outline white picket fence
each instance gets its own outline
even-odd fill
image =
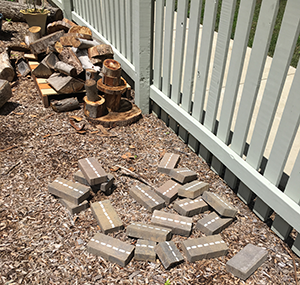
[[[290,62],[300,32],[300,0],[287,0],[285,11],[273,59],[266,58],[279,6],[279,0],[263,0],[261,7],[252,49],[247,48],[248,39],[256,0],[240,0],[234,40],[230,40],[237,0],[223,0],[218,33],[214,31],[219,0],[198,0],[72,0],[51,0],[63,9],[66,16],[79,24],[88,26],[99,39],[113,46],[116,59],[121,62],[123,69],[135,81],[136,103],[146,114],[150,109],[155,113],[191,147],[205,159],[211,166],[237,193],[244,202],[253,206],[253,211],[263,220],[268,219],[272,213],[272,230],[284,240],[290,238],[295,239],[292,250],[300,256],[300,198],[300,157],[295,140],[299,128],[300,82],[300,68],[290,68]],[[200,25],[201,12],[204,5],[203,25]],[[288,175],[283,172],[288,163],[290,168]],[[277,108],[280,104],[284,106],[283,112]],[[266,62],[271,64],[266,72]],[[277,120],[279,126],[272,124]],[[177,3],[177,12],[173,12]]]

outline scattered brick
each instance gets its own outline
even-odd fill
[[[159,211],[155,210],[153,213],[151,220],[151,223],[157,225],[164,227],[171,228],[173,234],[176,234],[184,236],[189,236],[191,231],[192,225],[192,218],[190,218],[182,216],[176,214],[168,213],[163,211]]]
[[[185,254],[189,262],[194,262],[199,260],[218,257],[226,255],[228,251],[228,247],[222,239],[220,235],[212,235],[214,236],[203,237],[195,239],[190,239],[183,241],[182,242],[183,247],[182,247]]]
[[[166,153],[163,157],[158,166],[158,171],[162,173],[169,174],[171,169],[175,168],[180,158],[181,157],[177,154],[171,153]]]
[[[156,254],[155,250],[156,242],[154,241],[144,240],[140,239],[138,240],[137,241],[135,250],[135,254],[134,256],[135,260],[144,261],[148,261],[155,262],[156,260]]]
[[[133,186],[129,189],[129,193],[131,197],[133,197],[136,201],[142,205],[148,210],[152,212],[156,209],[160,209],[164,207],[165,207],[165,201],[148,186],[144,184],[140,183],[134,186]]]
[[[127,226],[126,232],[127,236],[131,236],[129,237],[144,239],[159,242],[170,240],[172,237],[172,229],[168,228],[140,223],[132,223],[131,225]]]
[[[184,258],[178,249],[173,241],[164,241],[166,242],[161,242],[155,247],[155,251],[165,269],[168,269],[184,261]]]
[[[171,177],[175,180],[182,184],[184,184],[192,181],[197,179],[197,173],[193,171],[188,169],[189,168],[178,168],[170,170],[169,175]]]
[[[166,182],[161,186],[157,189],[155,190],[157,194],[165,200],[166,205],[168,205],[177,198],[178,194],[178,189],[181,185],[176,182],[172,180],[170,180]]]
[[[90,195],[90,187],[88,187],[79,183],[66,180],[62,178],[58,178],[48,185],[48,189],[49,193],[66,200],[74,204],[78,205],[88,198]]]
[[[176,210],[179,214],[184,216],[191,217],[195,215],[199,214],[208,210],[209,206],[201,199],[203,198],[198,198],[194,200],[187,198],[185,199],[176,201],[175,202],[173,206],[174,210]]]
[[[102,200],[104,201],[96,202],[91,204],[91,209],[101,229],[104,234],[121,230],[124,227],[122,222],[118,216],[115,210],[111,204],[109,200]]]
[[[111,173],[107,174],[107,181],[100,184],[100,190],[104,192],[108,191],[113,185],[114,181],[115,181],[115,177],[111,174],[109,174]]]
[[[107,175],[103,168],[101,166],[97,159],[93,157],[88,157],[90,158],[80,159],[78,162],[79,167],[88,183],[91,186],[103,183],[103,182],[107,182]]]
[[[268,252],[266,249],[256,246],[252,244],[248,244],[239,252],[226,263],[226,270],[236,276],[244,280],[245,280],[253,273],[266,261],[268,256]]]
[[[223,198],[222,198],[218,195],[212,192],[205,191],[202,197],[206,202],[208,204],[216,211],[222,216],[226,217],[230,217],[234,218],[237,212],[237,208],[236,210],[233,206],[231,206],[229,202]]]
[[[132,258],[134,254],[134,246],[128,244],[119,240],[103,234],[98,232],[91,240],[87,245],[87,250],[91,253],[100,256],[108,261],[116,263],[121,266],[125,266],[129,263]]]
[[[187,198],[194,199],[198,197],[203,194],[204,191],[208,190],[210,184],[196,180],[181,186],[178,190],[178,196],[184,197]]]
[[[206,235],[212,235],[220,233],[220,232],[232,223],[233,219],[231,218],[224,218],[220,217],[214,212],[211,213],[205,217],[197,221],[196,228],[202,232]]]
[[[59,200],[63,206],[67,208],[72,215],[77,214],[86,209],[89,207],[89,204],[87,200],[83,201],[81,204],[77,205],[66,200],[60,198]]]
[[[82,172],[80,171],[82,170],[79,170],[74,173],[73,174],[73,179],[77,182],[87,186],[90,186],[84,176]]]

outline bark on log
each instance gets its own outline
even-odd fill
[[[99,74],[96,70],[92,69],[86,69],[85,72],[85,77],[86,81],[90,79],[92,79],[96,81],[96,82],[100,79],[100,75]]]
[[[81,39],[92,40],[92,37],[90,35],[77,33],[67,33],[62,37],[60,39],[60,43],[64,46],[72,46],[72,40],[77,39]]]
[[[64,21],[60,21],[62,20],[54,22],[48,24],[47,27],[47,33],[50,34],[60,30],[64,30],[67,33],[72,26],[68,23]]]
[[[47,63],[46,58],[44,58],[39,64],[32,72],[32,74],[38,78],[49,78],[53,73],[51,69],[49,67]]]
[[[90,101],[95,102],[100,100],[100,96],[98,95],[98,91],[96,83],[96,81],[92,79],[90,79],[85,82],[85,87],[87,99]]]
[[[79,49],[87,49],[91,47],[99,45],[99,42],[94,40],[87,40],[74,37],[71,40],[72,46]]]
[[[88,53],[86,49],[80,49],[72,48],[73,52],[74,50],[76,51],[75,53],[77,57],[81,63],[83,68],[86,69],[93,69],[99,72],[101,71],[101,68],[99,66],[95,66],[90,60],[88,56]]]
[[[60,61],[56,62],[56,63],[54,67],[55,70],[60,72],[60,73],[74,77],[78,74],[77,73],[75,67],[72,66],[64,62]]]
[[[25,44],[27,43],[21,43],[19,44],[14,44],[8,45],[8,50],[9,50],[27,53],[31,53],[31,52],[30,48]]]
[[[26,21],[23,15],[20,11],[21,10],[27,9],[27,5],[25,4],[21,4],[16,2],[0,0],[1,13],[3,14],[3,19],[8,18],[15,22],[26,22]],[[64,19],[63,18],[63,14],[62,9],[49,6],[44,7],[51,12],[48,15],[48,19],[47,17],[48,22],[52,22],[60,20]],[[38,9],[42,9],[42,6],[37,6]]]
[[[106,59],[103,63],[102,72],[104,75],[112,77],[121,77],[122,70],[121,68],[121,64],[117,61],[113,59]]]
[[[33,26],[28,29],[28,35],[29,43],[28,45],[33,42],[41,38],[41,27],[37,26]]]
[[[59,113],[62,112],[73,111],[71,110],[79,109],[80,107],[78,99],[75,97],[70,97],[72,98],[68,98],[61,100],[52,100],[50,103],[50,105],[54,111]]]
[[[71,66],[75,67],[78,75],[84,70],[80,61],[72,50],[71,48],[64,48],[64,49],[58,56],[60,60],[71,65]]]
[[[89,48],[88,53],[89,57],[92,58],[98,58],[102,60],[103,61],[108,58],[113,58],[114,54],[114,53],[111,46],[106,44],[102,44],[100,45],[99,45]]]
[[[56,42],[60,39],[60,37],[64,35],[66,33],[63,31],[59,31],[41,38],[36,41],[31,43],[30,46],[31,51],[35,54],[39,54],[47,51],[47,47],[50,46],[54,46]]]
[[[53,53],[51,53],[45,57],[45,60],[49,68],[54,69],[55,64],[59,61],[58,57]]]
[[[15,73],[13,68],[10,62],[9,54],[7,48],[5,51],[0,54],[0,79],[4,79],[9,81],[12,82],[15,76]]]
[[[83,88],[84,84],[84,83],[72,77],[57,73],[54,73],[49,77],[47,81],[57,92],[66,94],[75,93],[79,91]]]
[[[76,26],[78,25],[76,24],[70,20],[66,18],[63,18],[62,21],[70,25],[71,27]]]
[[[11,87],[8,81],[6,80],[0,79],[0,109],[12,96],[12,92]]]
[[[70,28],[69,33],[75,33],[86,34],[92,36],[92,32],[88,27],[82,26],[74,26]]]
[[[117,86],[121,85],[121,77],[115,77],[104,75],[103,78],[103,83],[108,86]]]
[[[107,114],[108,113],[105,102],[105,99],[100,96],[99,95],[99,100],[95,102],[91,101],[88,100],[87,96],[85,96],[83,100],[84,100],[84,113],[86,117],[91,118],[98,118],[103,116]]]

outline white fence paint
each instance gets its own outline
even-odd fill
[[[234,39],[230,40],[237,0],[222,0],[219,32],[216,37],[214,30],[219,1],[191,0],[189,20],[187,16],[189,0],[51,0],[63,9],[68,17],[79,24],[88,26],[100,40],[113,46],[115,57],[121,64],[126,73],[135,81],[136,103],[147,114],[151,100],[153,110],[197,152],[208,161],[217,172],[229,183],[238,182],[237,195],[247,203],[252,203],[255,196],[254,212],[265,221],[274,211],[275,217],[272,228],[282,239],[288,238],[292,229],[300,233],[300,191],[297,187],[300,183],[300,153],[291,168],[289,180],[284,180],[287,176],[283,172],[290,157],[299,154],[292,149],[298,134],[300,113],[298,108],[300,101],[300,66],[295,70],[288,67],[300,32],[300,0],[288,0],[273,60],[266,58],[279,6],[279,0],[263,0],[251,53],[247,45],[256,0],[241,0]],[[292,249],[300,256],[300,235],[298,233]],[[201,11],[204,6],[203,26],[200,26]],[[284,105],[283,111],[277,111],[279,103]],[[178,3],[178,13],[174,13],[175,3]],[[274,128],[274,121],[278,121],[278,126]],[[270,69],[265,72],[270,61]]]

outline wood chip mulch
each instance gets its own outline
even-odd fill
[[[299,279],[299,258],[295,256],[281,240],[242,203],[233,191],[194,153],[154,115],[146,115],[138,122],[130,126],[105,129],[86,123],[84,128],[85,132],[78,133],[70,124],[70,116],[77,116],[83,118],[80,124],[85,122],[82,110],[59,114],[43,107],[32,79],[20,77],[12,84],[13,96],[5,106],[0,109],[0,284],[164,284],[168,278],[172,284],[296,284],[294,262]],[[191,263],[186,262],[166,271],[159,261],[155,263],[132,261],[124,268],[87,252],[86,244],[100,228],[89,209],[73,217],[47,190],[47,185],[58,176],[72,180],[72,174],[78,170],[78,160],[90,156],[98,157],[104,169],[116,177],[116,188],[111,196],[105,197],[103,193],[95,194],[91,202],[109,198],[125,226],[135,221],[150,222],[151,214],[129,196],[128,190],[137,180],[128,175],[121,169],[117,170],[116,165],[127,168],[155,186],[159,186],[167,180],[168,176],[157,172],[157,164],[165,152],[173,152],[181,155],[179,167],[187,167],[197,172],[201,180],[210,184],[210,190],[228,199],[239,211],[235,221],[220,234],[229,247],[228,256]],[[242,281],[225,271],[225,263],[249,243],[267,248],[269,253],[268,260],[250,277],[246,281]],[[127,238],[124,230],[110,235],[128,243],[134,243],[134,239]],[[12,23],[10,35],[15,38],[22,29],[18,29],[19,23]],[[173,240],[181,251],[181,242],[186,237],[174,236]],[[204,235],[193,228],[191,239]],[[192,217],[194,222],[210,212]],[[0,48],[12,40],[1,40]],[[164,210],[175,213],[171,205]]]

